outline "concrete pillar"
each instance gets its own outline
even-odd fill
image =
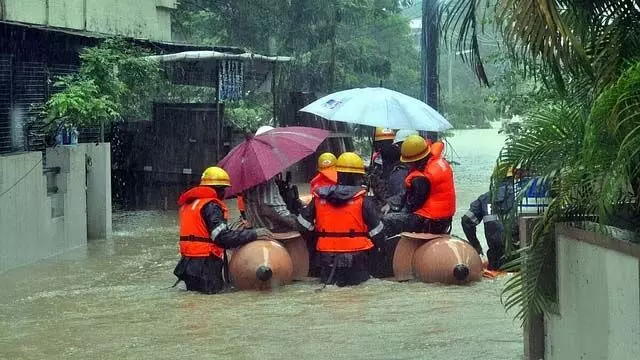
[[[528,323],[524,325],[523,331],[524,343],[524,360],[543,360],[545,353],[545,341],[544,318],[544,314],[530,314]],[[520,243],[522,247],[527,246],[531,243],[532,234],[534,225],[541,218],[537,216],[524,216],[519,218],[518,225],[519,225]],[[522,266],[526,268],[526,258]]]
[[[112,230],[111,176],[110,143],[88,144],[82,144],[86,152],[87,170],[87,233],[89,239],[102,239],[110,237]]]
[[[51,244],[53,247],[50,252],[53,254],[86,244],[87,237],[86,228],[86,177],[84,169],[85,157],[85,150],[78,146],[58,146],[46,149],[46,167],[60,167],[60,172],[56,177],[56,184],[58,188],[58,195],[63,205],[62,216],[52,223],[53,228],[49,230],[54,234]]]

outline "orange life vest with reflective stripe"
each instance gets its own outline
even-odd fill
[[[224,221],[228,220],[228,209],[223,201],[219,200],[215,191],[211,188],[199,186],[188,191],[181,196],[179,202],[181,206],[179,210],[180,237],[179,246],[181,255],[191,257],[206,257],[212,254],[220,258],[224,256],[224,249],[216,245],[211,238],[211,233],[201,215],[201,209],[208,203],[213,202],[222,209]]]
[[[425,218],[434,220],[449,219],[455,214],[456,204],[455,188],[453,178],[453,172],[451,166],[445,159],[439,156],[432,156],[428,161],[424,172],[418,170],[414,170],[405,178],[405,187],[410,190],[412,180],[418,177],[425,177],[429,180],[430,186],[430,190],[427,199],[423,205],[413,213]]]
[[[335,169],[326,169],[319,172],[310,182],[310,187],[311,193],[314,193],[318,188],[328,186],[336,185],[337,181],[337,173]]]
[[[344,204],[339,206],[332,205],[326,200],[314,195],[313,199],[316,213],[315,218],[315,229],[318,237],[316,249],[321,252],[352,252],[368,250],[372,248],[373,244],[368,236],[367,229],[362,213],[362,209],[365,196],[365,191],[360,191]]]

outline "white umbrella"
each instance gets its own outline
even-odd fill
[[[333,93],[323,97],[304,107],[300,111],[311,113],[329,120],[394,129],[406,129],[439,132],[452,128],[451,124],[439,113],[424,102],[392,90],[379,88],[357,88]]]

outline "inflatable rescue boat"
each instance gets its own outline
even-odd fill
[[[446,235],[421,233],[406,233],[402,233],[394,254],[393,263],[394,276],[397,281],[409,280],[415,278],[426,283],[459,284],[465,284],[481,280],[483,273],[483,265],[480,257],[472,246],[463,240]]]
[[[267,290],[272,287],[289,284],[294,280],[301,280],[306,279],[309,271],[309,253],[305,242],[299,232],[288,232],[286,233],[274,233],[274,240],[259,240],[243,246],[234,252],[231,257],[230,266],[231,280],[237,288],[244,290]]]
[[[238,289],[245,290],[267,290],[292,283],[293,265],[290,257],[285,247],[276,241],[268,240],[257,240],[241,247],[233,252],[229,265],[230,274],[231,280]]]

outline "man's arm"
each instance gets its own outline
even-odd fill
[[[362,208],[362,213],[364,221],[368,229],[368,234],[371,239],[374,243],[379,248],[384,246],[386,242],[386,237],[384,233],[384,226],[378,215],[375,200],[369,197],[365,197]]]
[[[251,242],[257,239],[257,234],[255,230],[233,230],[229,229],[223,215],[222,209],[216,204],[212,202],[210,202],[201,209],[201,214],[210,233],[211,238],[216,245],[226,249],[238,247]]]
[[[285,215],[282,211],[278,212],[276,207],[266,205],[261,208],[261,215],[268,219],[277,229],[288,229],[293,230],[297,228],[296,217],[287,210]]]
[[[298,227],[301,232],[311,232],[315,230],[315,207],[313,199],[309,204],[301,209],[299,214],[297,218]]]
[[[477,225],[481,222],[486,212],[484,208],[482,199],[484,196],[486,201],[488,197],[488,192],[475,200],[470,204],[470,208],[465,214],[462,219],[462,224],[463,230],[467,239],[471,245],[475,248],[478,253],[482,255],[483,251],[480,243],[476,233],[476,229]]]
[[[407,190],[406,204],[409,211],[413,212],[419,209],[424,203],[427,199],[430,191],[430,181],[425,177],[421,176],[413,179],[411,183],[411,188]]]

